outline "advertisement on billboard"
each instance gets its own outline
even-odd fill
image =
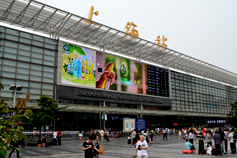
[[[124,118],[123,121],[123,131],[126,132],[130,132],[135,129],[135,119],[130,118],[132,119],[128,118]]]
[[[109,90],[113,90],[127,92],[132,93],[147,94],[148,87],[146,83],[146,75],[147,77],[146,65],[141,63],[138,63],[134,61],[108,54],[97,52],[96,53],[96,88],[99,88]]]
[[[165,69],[160,68],[135,61],[109,54],[96,51],[91,49],[70,44],[62,42],[61,48],[62,52],[62,68],[59,68],[61,72],[61,83],[65,84],[102,89],[109,90],[139,94],[158,96],[166,97],[170,97],[169,88],[169,71]]]
[[[77,85],[93,87],[95,88],[95,82],[96,76],[95,72],[96,68],[96,52],[93,50],[65,43],[63,43],[62,64],[62,77],[61,82],[65,84]]]

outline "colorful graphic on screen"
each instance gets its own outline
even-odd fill
[[[157,96],[170,97],[169,86],[169,71],[161,68],[156,67],[113,55],[99,52],[86,48],[68,44],[63,42],[62,55],[62,76],[61,83],[66,84],[84,86],[109,90],[113,90],[117,91],[124,92]]]
[[[61,82],[65,84],[78,85],[93,87],[95,87],[96,73],[95,74],[96,66],[96,52],[93,50],[65,43],[63,43],[62,64],[62,78]]]
[[[148,84],[148,94],[151,95],[159,96],[168,97],[170,96],[169,87],[169,71],[161,68],[156,67],[149,65],[147,65],[147,72],[148,78],[147,76]]]
[[[134,93],[147,94],[148,88],[146,81],[147,72],[145,64],[138,63],[134,61],[118,57],[113,55],[96,52],[96,88],[111,90],[123,91],[125,92]]]

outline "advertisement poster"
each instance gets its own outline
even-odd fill
[[[135,129],[135,119],[124,118],[123,121],[123,131],[126,132],[130,132]]]
[[[146,130],[146,119],[136,119],[135,125],[136,127],[136,131],[139,131]]]
[[[93,50],[65,43],[63,43],[62,64],[62,78],[61,82],[65,84],[78,85],[93,87],[95,88],[96,74],[95,69],[96,71],[96,52]]]
[[[147,94],[148,88],[148,87],[146,83],[147,69],[146,71],[147,67],[145,64],[138,63],[134,61],[118,57],[113,55],[97,52],[96,53],[96,88],[111,90],[123,91],[125,92],[134,93]]]

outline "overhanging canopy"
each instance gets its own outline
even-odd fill
[[[32,30],[48,34],[52,38],[68,38],[69,40],[73,40],[110,51],[117,52],[117,53],[135,58],[139,61],[143,60],[149,62],[161,65],[168,68],[173,68],[188,73],[208,78],[231,85],[237,86],[237,74],[231,72],[210,64],[186,55],[170,49],[159,46],[155,43],[148,41],[144,39],[129,35],[124,32],[93,21],[85,22],[83,17],[67,12],[33,0],[1,0],[0,11],[0,21],[13,25],[12,24]]]

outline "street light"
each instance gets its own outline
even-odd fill
[[[10,90],[14,90],[14,95],[13,104],[13,108],[15,108],[16,102],[16,91],[21,91],[22,90],[22,86],[18,85],[10,85],[9,91]]]

